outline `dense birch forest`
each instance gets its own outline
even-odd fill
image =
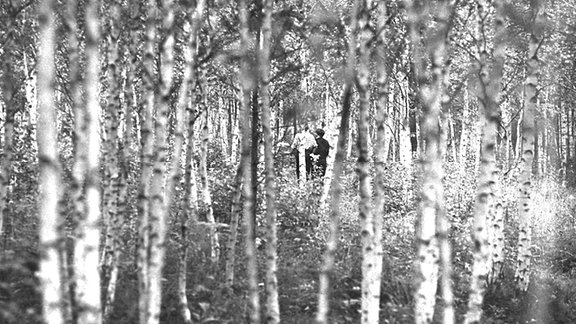
[[[576,3],[571,0],[232,0],[1,0],[0,15],[0,323],[92,324],[107,323],[318,323],[576,323]]]

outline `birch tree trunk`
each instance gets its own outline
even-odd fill
[[[433,39],[427,48],[431,66],[427,72],[424,54],[420,47],[421,38],[419,31],[429,9],[429,4],[424,4],[417,6],[411,1],[406,1],[408,12],[408,22],[413,48],[415,73],[419,87],[419,98],[423,108],[421,130],[425,146],[424,155],[422,163],[423,172],[421,200],[419,210],[419,221],[416,234],[417,255],[415,267],[416,273],[415,310],[415,323],[431,323],[434,312],[439,266],[440,261],[444,268],[443,277],[450,273],[448,267],[449,253],[446,228],[442,228],[444,220],[443,197],[443,169],[442,165],[444,149],[441,147],[442,131],[439,124],[445,65],[446,59],[446,38],[448,30],[448,19],[451,12],[447,1],[438,1],[436,16],[440,24],[435,34],[427,36]],[[452,323],[454,319],[449,278],[442,282],[442,291],[444,299],[444,323]]]
[[[327,240],[319,277],[318,307],[315,320],[319,324],[327,324],[330,322],[328,317],[330,309],[330,278],[334,269],[337,246],[339,235],[340,202],[341,192],[341,177],[343,169],[343,162],[346,156],[349,129],[350,125],[350,109],[352,97],[352,88],[354,84],[355,74],[354,69],[356,62],[356,38],[358,27],[357,17],[361,0],[354,1],[351,15],[352,19],[350,25],[351,30],[348,48],[347,64],[345,74],[342,107],[340,125],[338,140],[333,168],[333,177],[330,186],[330,194],[328,195],[331,199],[329,209],[329,236]],[[325,213],[321,209],[320,213]]]
[[[241,204],[242,191],[243,189],[242,185],[243,181],[242,172],[244,165],[247,161],[240,159],[234,183],[234,194],[232,199],[230,227],[230,235],[228,239],[226,252],[225,273],[225,284],[227,288],[231,289],[234,284],[236,253],[236,248],[238,233],[239,218],[242,207]]]
[[[207,162],[209,135],[208,125],[209,121],[209,111],[207,110],[204,115],[205,119],[201,129],[200,163],[199,167],[203,209],[206,214],[206,219],[210,226],[209,232],[210,242],[210,257],[213,265],[217,265],[219,260],[220,252],[219,237],[216,228],[209,182],[207,166]]]
[[[168,145],[167,141],[168,133],[168,117],[173,74],[174,60],[174,4],[172,0],[162,0],[161,5],[162,24],[159,44],[161,65],[159,72],[160,79],[159,86],[160,97],[156,109],[154,133],[155,132],[153,168],[150,190],[150,203],[149,226],[148,285],[149,289],[148,312],[147,324],[158,323],[161,309],[162,286],[163,278],[162,273],[164,262],[167,219],[171,196],[171,184],[167,185],[168,190],[164,190],[164,178],[166,174]],[[176,155],[175,160],[180,158]],[[175,179],[171,178],[170,183]]]
[[[266,322],[272,324],[280,323],[280,310],[278,298],[277,265],[277,231],[276,224],[277,220],[276,201],[276,179],[274,168],[274,162],[273,149],[274,143],[272,135],[271,122],[270,85],[270,60],[273,4],[273,0],[267,0],[264,2],[263,13],[264,15],[261,29],[262,35],[262,45],[259,58],[261,83],[260,88],[260,95],[262,102],[262,123],[264,146],[265,178],[266,208],[266,236],[267,240],[266,251]]]
[[[4,238],[4,244],[3,249],[7,249],[7,240],[10,235],[9,223],[9,209],[8,205],[9,201],[10,182],[13,156],[14,150],[13,146],[14,126],[14,117],[17,111],[16,102],[15,98],[17,91],[15,79],[13,75],[15,68],[10,47],[15,45],[10,34],[4,45],[5,51],[1,58],[3,61],[3,75],[0,81],[3,98],[4,118],[4,141],[2,149],[3,151],[2,160],[0,166],[0,237]]]
[[[489,227],[490,258],[489,262],[490,266],[489,277],[489,282],[494,282],[500,277],[504,261],[504,214],[503,201],[501,195],[501,185],[499,177],[499,169],[496,167],[494,171],[498,173],[494,174],[496,183],[493,192],[495,201],[489,213],[490,217]],[[495,108],[497,112],[502,110],[499,106],[502,81],[506,52],[505,54],[506,45],[505,40],[506,34],[504,6],[503,0],[495,0],[493,4],[495,12],[494,25],[495,25],[494,48],[494,62],[491,77],[491,85],[490,90],[493,97]]]
[[[241,150],[241,159],[247,161],[243,166],[242,174],[243,178],[243,188],[244,198],[243,215],[246,235],[245,242],[246,261],[248,288],[248,299],[247,316],[250,323],[255,324],[259,324],[261,320],[260,311],[260,304],[258,292],[258,274],[255,241],[255,224],[252,212],[255,207],[256,198],[252,185],[252,176],[250,159],[251,155],[251,147],[250,143],[251,135],[250,119],[251,107],[251,95],[256,82],[250,74],[250,68],[249,46],[250,42],[249,21],[249,14],[246,0],[238,0],[238,7],[240,23],[240,48],[241,62],[239,79],[241,86],[241,121],[242,125]],[[252,143],[252,145],[257,145],[257,143]]]
[[[72,167],[72,181],[70,191],[73,207],[72,218],[76,220],[84,218],[86,209],[84,191],[86,181],[87,153],[87,137],[86,117],[87,113],[82,94],[82,85],[80,63],[79,43],[77,35],[78,30],[76,18],[77,12],[77,2],[71,0],[67,2],[65,21],[68,33],[67,38],[69,46],[68,52],[71,102],[71,109],[74,115],[74,163]],[[70,280],[66,297],[71,305],[75,301],[75,280]],[[68,271],[69,278],[75,278],[75,272],[79,270],[75,269],[80,260],[74,260]],[[70,312],[65,312],[66,321],[70,322],[73,318],[77,318],[77,313],[75,309]],[[76,227],[74,230],[74,235],[80,238],[80,233],[83,229]],[[80,254],[74,253],[74,259],[79,258]]]
[[[151,315],[150,302],[150,288],[149,257],[148,252],[150,245],[149,239],[150,233],[150,210],[151,206],[150,187],[150,181],[152,177],[152,160],[154,149],[154,135],[153,114],[156,98],[156,91],[155,64],[154,59],[156,55],[156,22],[157,16],[155,2],[148,2],[146,24],[146,29],[143,60],[143,74],[144,96],[141,120],[141,174],[138,197],[139,228],[138,264],[139,294],[139,320],[140,324],[148,324]]]
[[[370,80],[370,60],[371,50],[369,43],[373,36],[369,26],[370,18],[369,11],[373,2],[369,0],[364,0],[359,3],[358,29],[359,33],[359,61],[357,73],[359,98],[358,137],[357,145],[359,154],[357,168],[359,179],[359,214],[361,230],[362,248],[362,282],[361,286],[362,296],[361,323],[378,323],[379,317],[381,262],[382,255],[377,254],[381,248],[378,244],[382,238],[375,235],[381,233],[375,226],[382,223],[376,221],[371,209],[371,200],[372,190],[370,172],[369,132]],[[385,93],[380,100],[388,100]],[[381,70],[385,69],[385,65],[381,63]]]
[[[45,127],[39,127],[37,133],[39,168],[40,172],[39,179],[39,247],[41,258],[40,263],[39,278],[42,297],[42,309],[44,322],[55,324],[64,323],[62,307],[63,302],[61,277],[59,272],[61,268],[60,254],[58,250],[59,242],[62,238],[59,229],[58,201],[59,201],[61,184],[57,140],[57,120],[56,107],[54,99],[55,73],[54,59],[55,49],[55,0],[41,1],[38,8],[39,22],[38,77],[38,122]]]
[[[76,303],[78,308],[78,323],[98,323],[102,321],[100,291],[99,254],[98,256],[100,232],[99,224],[100,220],[100,144],[99,123],[100,113],[98,88],[100,67],[98,46],[100,35],[99,30],[100,24],[98,16],[99,1],[91,0],[86,5],[86,74],[85,78],[86,112],[85,118],[86,140],[85,196],[86,202],[84,215],[78,219],[78,237],[75,248]]]
[[[540,72],[540,60],[538,56],[538,51],[541,45],[543,28],[543,17],[541,0],[531,2],[532,17],[533,21],[528,51],[527,74],[524,89],[524,112],[522,122],[522,146],[521,171],[518,180],[520,191],[518,199],[519,229],[517,263],[515,278],[519,289],[527,291],[530,278],[531,248],[531,236],[532,232],[531,215],[531,189],[532,167],[535,147],[534,142],[536,133],[534,116],[536,112],[537,104],[537,89]]]
[[[498,71],[490,76],[488,64],[488,44],[484,41],[480,46],[478,73],[479,83],[478,99],[483,112],[483,136],[481,141],[482,145],[480,160],[479,180],[474,211],[474,220],[472,232],[472,237],[474,249],[470,295],[468,301],[468,310],[464,323],[481,323],[482,307],[489,269],[490,246],[489,241],[489,226],[490,214],[495,208],[494,204],[498,198],[495,194],[494,189],[497,185],[497,178],[498,174],[496,162],[497,132],[500,121],[500,113],[498,105],[498,92],[500,80],[494,78],[499,76]],[[478,4],[479,34],[486,34],[486,21],[487,3],[483,1]]]
[[[177,107],[179,115],[178,120],[179,129],[177,133],[180,133],[181,141],[177,146],[182,146],[184,138],[184,123],[186,118],[188,130],[185,164],[184,185],[184,197],[179,219],[181,232],[180,233],[179,266],[178,264],[178,292],[180,312],[183,320],[186,324],[192,323],[191,314],[188,307],[187,292],[187,267],[189,248],[189,230],[191,226],[195,226],[197,222],[197,199],[192,194],[196,194],[197,190],[196,186],[192,186],[193,180],[196,176],[193,159],[194,149],[194,123],[193,108],[186,112],[187,104],[191,99],[193,106],[195,102],[196,75],[195,71],[196,57],[197,32],[200,26],[201,18],[204,12],[205,0],[199,0],[195,7],[188,9],[192,12],[190,21],[184,22],[184,42],[188,44],[184,49],[185,69],[181,87],[179,93]],[[180,159],[178,159],[178,163],[172,162],[172,174],[175,178],[173,183],[177,182],[178,174],[174,172],[180,168]],[[192,204],[191,199],[195,201]]]
[[[103,213],[105,228],[105,236],[101,266],[102,279],[105,289],[103,312],[105,320],[110,316],[114,302],[118,271],[118,265],[120,254],[120,216],[118,212],[120,171],[118,167],[118,141],[119,113],[121,108],[120,97],[120,75],[119,68],[121,64],[118,45],[120,29],[119,23],[120,15],[120,7],[115,1],[110,6],[110,24],[107,42],[108,50],[108,104],[104,117],[106,138],[104,148],[105,177],[104,182],[104,208]]]

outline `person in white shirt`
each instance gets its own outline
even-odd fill
[[[306,174],[306,179],[310,179],[312,174],[313,167],[313,163],[312,159],[311,154],[316,146],[316,140],[313,134],[309,131],[309,127],[305,126],[303,131],[302,131],[295,136],[291,147],[296,156],[296,173],[298,180],[300,177],[300,168],[299,153],[300,149],[304,149],[304,154]]]

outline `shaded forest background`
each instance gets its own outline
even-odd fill
[[[569,0],[503,1],[292,0],[274,1],[5,0],[0,3],[0,153],[0,323],[260,323],[432,323],[576,323],[576,115],[576,4]],[[307,181],[297,179],[292,140],[305,126],[324,129],[331,147],[326,177]]]

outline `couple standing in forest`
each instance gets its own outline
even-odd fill
[[[304,149],[304,155],[306,174],[306,180],[318,177],[322,177],[325,175],[327,164],[327,158],[330,149],[330,145],[327,140],[323,138],[325,133],[323,129],[317,129],[313,135],[308,126],[305,126],[302,132],[295,135],[294,140],[292,144],[292,148],[296,158],[296,174],[298,179],[300,179],[300,151]]]

